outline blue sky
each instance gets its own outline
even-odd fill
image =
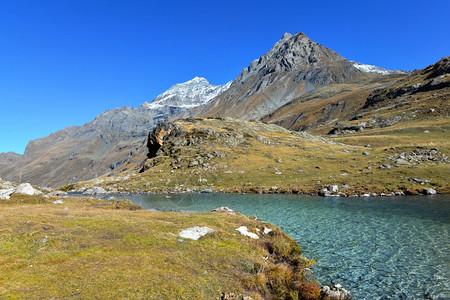
[[[162,1],[126,0],[120,1],[76,0],[0,0],[0,152],[14,151],[22,154],[29,140],[39,138],[66,127],[86,123],[105,110],[123,106],[139,107],[144,101],[149,101],[175,83],[184,82],[196,76],[203,76],[214,84],[223,84],[235,78],[244,67],[264,53],[286,32],[303,32],[313,40],[334,50],[348,59],[392,69],[412,69],[425,67],[450,54],[450,1],[381,0],[375,1],[269,1],[265,0],[191,1]]]

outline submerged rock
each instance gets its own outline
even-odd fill
[[[330,287],[328,286],[322,286],[320,290],[320,295],[319,299],[322,300],[349,300],[353,299],[350,293],[339,284]]]
[[[195,226],[186,229],[180,232],[178,236],[181,238],[189,239],[193,240],[197,240],[201,237],[206,235],[207,234],[215,232],[216,230],[210,228],[205,226],[201,227],[197,226]]]

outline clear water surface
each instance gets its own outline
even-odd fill
[[[168,197],[161,195],[140,195],[114,196],[129,199],[146,209],[196,211],[208,211],[221,206],[227,206],[248,216],[254,216],[280,227],[299,243],[306,257],[316,260],[317,264],[314,269],[315,276],[321,284],[334,284],[339,283],[351,291],[355,299],[450,299],[450,263],[449,240],[450,218],[450,196],[444,196],[353,198],[331,198],[291,195],[181,194]]]

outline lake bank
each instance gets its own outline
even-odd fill
[[[313,262],[303,257],[297,243],[273,225],[235,213],[219,212],[183,213],[146,211],[126,200],[116,200],[100,201],[94,198],[52,197],[41,195],[28,196],[13,194],[9,199],[0,200],[0,267],[2,271],[0,282],[0,297],[24,299],[39,298],[65,299],[69,298],[86,299],[96,298],[197,299],[241,299],[248,296],[252,299],[300,297],[307,299],[318,299],[319,287],[309,275],[308,268]],[[180,233],[196,226],[209,228],[208,234],[196,240],[192,240]],[[236,229],[244,227],[258,239],[240,234]]]
[[[383,297],[397,297],[443,299],[448,298],[450,288],[448,282],[450,275],[448,268],[448,233],[450,229],[450,198],[446,195],[429,196],[373,197],[348,198],[340,197],[320,197],[293,195],[285,195],[225,194],[216,193],[210,194],[138,195],[134,197],[124,196],[147,209],[193,211],[206,211],[218,206],[228,206],[247,215],[254,215],[281,228],[298,242],[307,257],[317,261],[314,272],[319,281],[325,283],[341,283],[353,293],[357,299],[377,299]]]

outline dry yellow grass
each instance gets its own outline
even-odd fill
[[[300,256],[301,252],[296,243],[272,225],[253,220],[239,214],[215,213],[173,213],[136,210],[135,206],[126,201],[100,201],[96,199],[65,198],[62,204],[53,204],[54,198],[16,196],[0,202],[0,298],[15,299],[110,299],[219,299],[223,293],[233,292],[239,295],[249,295],[259,300],[276,292],[268,282],[284,274],[268,274],[282,263],[293,274],[291,281],[279,285],[280,297],[294,291],[301,293],[302,289],[294,286],[293,280],[301,280],[301,269],[310,262]],[[179,241],[178,232],[192,226],[207,226],[217,231],[194,242],[190,240]],[[252,240],[239,234],[235,229],[243,224],[253,231],[264,226],[274,229],[274,234],[265,236],[258,240]]]

